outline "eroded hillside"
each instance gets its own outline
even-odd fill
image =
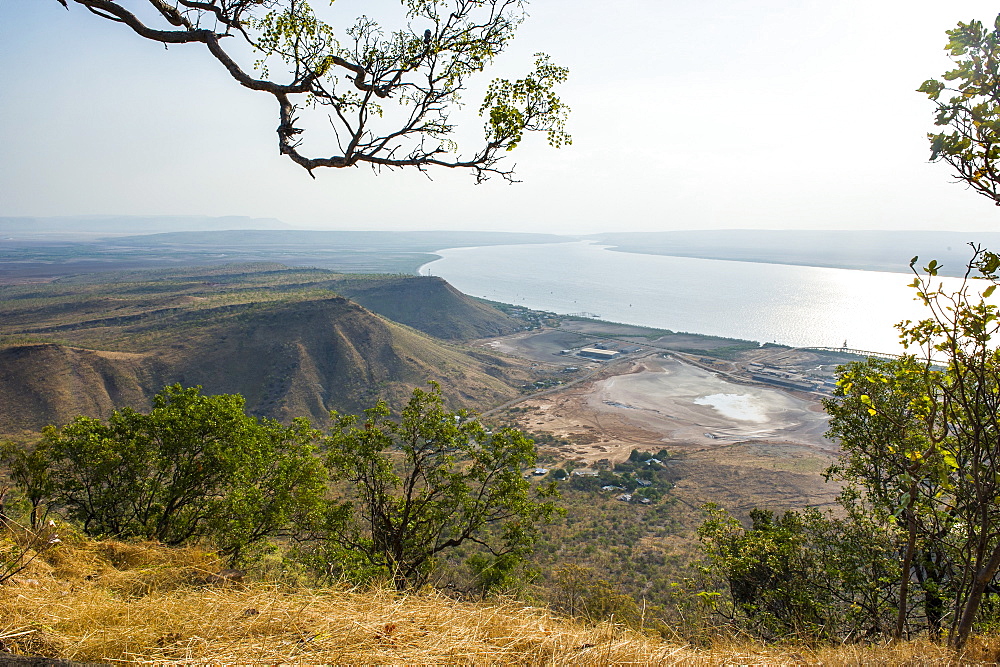
[[[323,422],[331,409],[356,413],[381,398],[399,404],[414,386],[436,380],[454,406],[490,405],[514,397],[525,376],[521,365],[501,356],[468,351],[454,340],[509,332],[519,327],[519,322],[456,291],[441,279],[397,276],[343,276],[320,270],[295,270],[275,265],[244,265],[225,268],[136,273],[67,279],[47,284],[0,288],[0,399],[5,407],[0,417],[0,433],[34,431],[49,423],[60,424],[78,414],[103,416],[123,404],[142,408],[165,383],[201,384],[208,393],[243,393],[252,412],[285,420],[299,415]]]

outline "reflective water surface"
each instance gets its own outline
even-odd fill
[[[600,315],[600,319],[681,331],[800,346],[848,347],[889,353],[902,351],[894,325],[901,320],[925,317],[924,307],[914,300],[913,276],[905,272],[909,258],[900,258],[901,273],[895,273],[673,257],[616,252],[585,242],[500,246],[450,249],[437,252],[443,258],[423,266],[420,273],[442,276],[458,289],[470,295],[564,314],[588,312]]]

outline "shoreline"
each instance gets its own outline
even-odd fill
[[[846,338],[851,348],[898,354],[901,349],[895,323],[923,318],[922,308],[913,300],[912,277],[897,273],[747,261],[693,258],[662,254],[613,251],[585,243],[544,246],[514,246],[443,252],[444,259],[430,265],[430,271],[470,296],[527,309],[569,315],[589,315],[601,321],[623,323],[650,329],[693,332],[743,341],[784,344],[797,347],[839,347]],[[949,290],[953,278],[944,279]]]
[[[710,403],[697,406],[700,399],[713,395],[734,396],[761,403],[765,422],[775,422],[773,405],[782,402],[781,395],[798,404],[800,422],[807,423],[820,411],[821,400],[830,395],[837,366],[858,359],[856,355],[835,351],[811,350],[743,341],[743,345],[729,345],[737,341],[704,335],[664,332],[653,339],[648,328],[577,319],[551,327],[478,341],[477,345],[531,362],[540,374],[552,378],[517,399],[486,410],[483,415],[499,415],[516,406],[553,402],[576,414],[615,412],[622,422],[636,422],[638,404],[647,405],[646,425],[658,441],[678,440],[663,435],[677,430],[675,414],[697,414],[698,420],[680,419],[688,424],[680,441],[702,447],[710,431],[720,428],[728,434],[743,433],[746,420],[729,417]],[[663,412],[661,403],[677,403],[676,389],[660,381],[667,376],[686,382],[691,392],[681,407]],[[789,443],[831,450],[830,443],[812,428],[804,440],[792,434]],[[577,355],[578,350],[596,345],[609,351],[620,350],[613,359],[602,361]],[[628,391],[620,397],[617,392],[643,372],[648,376],[643,392]],[[732,442],[762,437],[760,433],[748,431],[738,437],[711,438]],[[576,396],[575,406],[566,405],[565,396]],[[771,368],[773,379],[759,369]],[[797,429],[791,421],[781,429]],[[764,439],[784,438],[777,435],[766,435]]]

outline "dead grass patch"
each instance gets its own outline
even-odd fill
[[[403,595],[390,591],[364,591],[348,589],[298,590],[263,584],[224,589],[189,587],[133,599],[90,583],[67,590],[60,587],[12,587],[1,592],[0,611],[12,627],[33,632],[7,640],[19,652],[84,661],[124,661],[164,664],[199,662],[253,664],[295,663],[378,664],[420,663],[425,664],[455,663],[510,664],[662,663],[670,653],[687,650],[610,625],[592,628],[559,619],[547,611],[513,602],[486,605],[456,602],[434,593]]]
[[[851,646],[816,648],[720,642],[710,648],[699,648],[636,632],[613,623],[589,626],[513,600],[487,603],[458,602],[431,591],[405,595],[391,590],[363,590],[344,586],[316,589],[264,583],[218,587],[201,583],[222,565],[211,553],[196,549],[172,549],[149,543],[128,544],[73,539],[43,555],[32,573],[0,588],[0,639],[12,652],[81,661],[171,664],[408,664],[655,665],[937,665],[993,662],[1000,653],[1000,641],[978,636],[962,657],[924,640],[884,646]]]

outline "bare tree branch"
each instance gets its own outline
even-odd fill
[[[127,9],[124,0],[71,0],[96,15],[127,26],[135,34],[161,44],[202,44],[240,86],[274,96],[278,105],[278,151],[312,174],[319,167],[344,168],[368,162],[373,168],[462,169],[472,172],[478,183],[496,175],[513,182],[513,170],[500,167],[503,156],[519,144],[525,132],[545,132],[550,144],[558,147],[571,141],[564,128],[568,109],[552,90],[566,79],[568,72],[539,55],[535,72],[520,80],[495,79],[478,114],[486,119],[484,144],[464,157],[450,137],[455,130],[448,113],[458,107],[469,78],[485,69],[508,45],[524,15],[522,0],[454,0],[447,6],[428,0],[402,2],[407,28],[389,32],[364,15],[339,34],[316,15],[304,0],[138,0]],[[324,108],[341,154],[310,156],[305,147],[305,127],[299,125],[298,114]],[[259,58],[248,67],[240,62],[247,48]],[[240,44],[244,48],[229,50],[222,45],[229,38]],[[413,25],[428,26],[418,34]],[[70,0],[56,0],[68,8]]]

